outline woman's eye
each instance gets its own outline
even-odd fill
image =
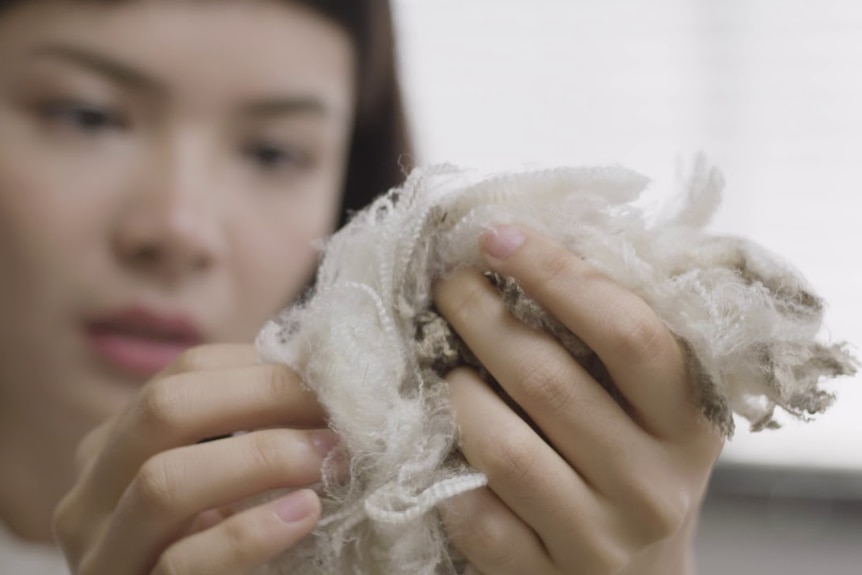
[[[263,143],[256,143],[248,146],[244,151],[245,155],[261,168],[267,170],[275,170],[285,168],[306,168],[311,162],[310,156],[303,151],[293,148]]]
[[[50,122],[84,132],[95,133],[106,130],[119,128],[123,126],[122,117],[110,108],[95,105],[73,102],[57,102],[42,106],[40,112],[43,117]]]

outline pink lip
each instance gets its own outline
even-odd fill
[[[91,349],[101,358],[114,367],[133,375],[144,376],[152,376],[166,367],[188,348],[202,343],[203,338],[200,331],[191,320],[181,316],[160,314],[143,308],[130,308],[90,322],[86,323],[86,336]]]

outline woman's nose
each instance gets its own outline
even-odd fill
[[[213,179],[202,163],[187,155],[175,154],[147,167],[146,173],[134,183],[134,192],[128,195],[116,224],[113,243],[117,256],[126,267],[170,281],[180,280],[184,277],[207,271],[217,264],[223,253],[225,238],[215,190],[210,185]]]

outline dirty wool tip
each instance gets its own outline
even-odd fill
[[[324,514],[315,534],[265,568],[260,573],[300,575],[400,575],[464,573],[469,567],[449,544],[435,509],[438,503],[485,484],[485,477],[467,466],[456,450],[456,429],[447,401],[444,373],[460,364],[482,368],[432,306],[432,282],[467,264],[488,271],[512,313],[522,321],[552,335],[588,370],[601,365],[588,347],[527,296],[514,281],[489,272],[489,263],[511,257],[523,240],[516,226],[525,226],[554,238],[648,302],[687,350],[693,386],[705,416],[730,436],[736,414],[758,429],[776,426],[774,411],[781,410],[802,418],[824,411],[834,399],[821,385],[827,379],[854,373],[858,364],[845,345],[819,342],[824,304],[803,278],[780,258],[744,238],[710,235],[703,230],[719,203],[723,178],[702,160],[697,161],[678,208],[660,219],[648,218],[635,203],[648,182],[643,176],[620,167],[565,168],[481,178],[447,165],[415,170],[403,186],[380,197],[327,242],[313,292],[264,327],[257,340],[263,359],[289,364],[318,397],[341,441],[325,467],[321,496]],[[597,381],[613,388],[605,373],[594,372]],[[349,475],[332,462],[349,460]]]

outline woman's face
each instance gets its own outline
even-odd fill
[[[0,420],[38,415],[94,424],[121,406],[138,386],[188,346],[202,342],[251,341],[262,323],[302,290],[316,263],[315,241],[330,232],[336,218],[353,113],[354,53],[347,34],[335,25],[302,7],[274,1],[192,2],[141,0],[116,4],[44,0],[0,13],[0,346]]]

